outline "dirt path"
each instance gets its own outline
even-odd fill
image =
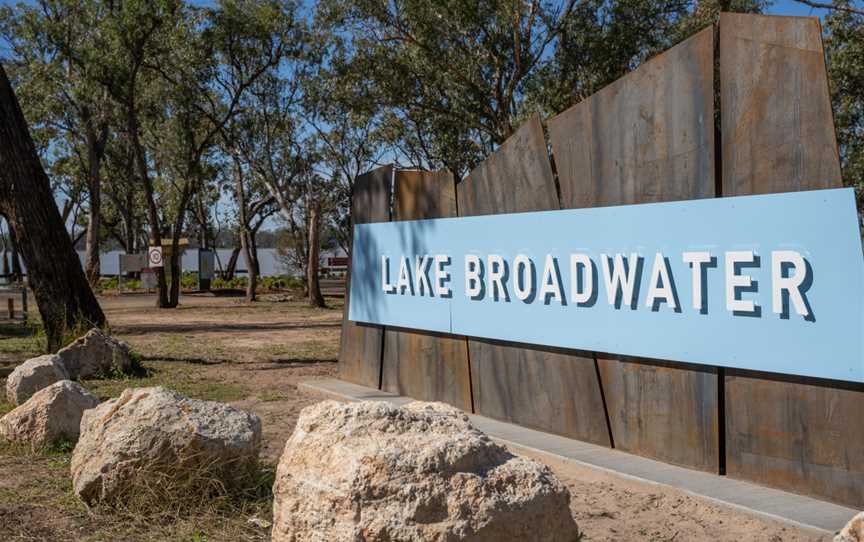
[[[265,296],[261,302],[250,305],[235,297],[184,296],[177,310],[155,310],[153,296],[101,297],[113,333],[130,343],[143,357],[150,374],[145,378],[124,380],[95,380],[84,383],[102,398],[117,396],[125,387],[163,385],[195,398],[225,401],[260,415],[264,430],[263,461],[274,466],[295,425],[300,409],[321,399],[298,391],[296,385],[300,380],[333,376],[336,370],[341,316],[341,301],[330,298],[333,308],[312,310],[299,301],[285,301],[285,296]],[[547,463],[572,491],[572,511],[585,541],[829,541],[829,537],[732,510],[669,488],[637,482],[546,455],[514,448],[514,452]],[[157,526],[143,518],[89,512],[73,497],[68,476],[68,449],[49,456],[27,457],[0,450],[0,540],[268,540],[267,530],[251,526],[247,520],[253,516],[269,520],[269,506],[266,502],[236,517],[220,515],[181,519]],[[38,340],[20,334],[0,338],[0,379],[11,368],[36,352]],[[10,406],[0,403],[0,414]]]

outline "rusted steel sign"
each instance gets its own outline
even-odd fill
[[[626,206],[356,225],[354,231],[349,318],[354,321],[551,346],[844,380],[864,382],[864,263],[852,189],[838,189],[793,193]],[[824,356],[825,345],[831,345],[831,356]]]

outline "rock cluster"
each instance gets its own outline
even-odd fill
[[[228,485],[237,477],[244,476],[257,461],[261,438],[261,423],[257,416],[221,403],[188,399],[171,390],[160,387],[125,390],[120,396],[84,413],[81,423],[81,434],[71,460],[74,492],[85,502],[112,501],[153,480],[164,479],[202,471]]]
[[[0,419],[0,435],[11,442],[27,443],[37,449],[63,440],[75,442],[78,438],[81,418],[84,411],[96,407],[99,403],[98,399],[79,385],[69,380],[61,380],[38,391],[25,402]]]
[[[16,405],[21,405],[38,391],[62,380],[70,379],[70,375],[59,357],[55,355],[43,355],[26,361],[15,368],[7,378],[6,387],[6,397],[9,402]]]
[[[8,401],[16,405],[21,405],[36,392],[60,380],[86,378],[99,375],[107,375],[116,372],[129,373],[133,364],[128,345],[106,335],[97,328],[92,328],[89,332],[61,350],[55,355],[44,355],[26,361],[14,369],[7,379],[6,388],[6,396]]]
[[[471,425],[464,414],[446,405],[416,402],[402,408],[379,402],[344,404],[328,401],[304,408],[279,463],[274,488],[273,541],[328,540],[469,540],[502,542],[520,540],[547,541],[577,540],[578,531],[569,509],[570,494],[545,465],[514,456]]]

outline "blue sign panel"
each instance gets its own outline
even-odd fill
[[[841,189],[667,203],[354,225],[349,319],[361,322],[583,350],[852,381],[864,382],[864,261],[853,190]]]

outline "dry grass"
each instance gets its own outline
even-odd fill
[[[303,374],[325,374],[338,352],[340,309],[310,309],[301,302],[265,302],[249,305],[234,299],[219,300],[188,298],[178,311],[153,310],[151,299],[127,298],[100,299],[116,336],[127,341],[143,358],[138,374],[86,380],[81,383],[103,400],[118,396],[127,387],[165,386],[191,398],[234,403],[243,408],[256,410],[264,423],[266,446],[280,451],[299,409],[312,399],[299,399],[292,383]],[[225,466],[185,462],[185,468],[166,468],[136,479],[133,489],[113,503],[86,507],[72,491],[70,472],[71,446],[62,444],[36,451],[0,440],[0,540],[151,541],[250,541],[269,540],[275,454],[239,473],[233,468],[231,477],[222,476]],[[6,375],[19,363],[44,351],[44,337],[35,326],[0,325],[0,416],[14,407],[2,399]]]
[[[82,385],[103,401],[120,395],[124,389],[160,386],[172,389],[185,396],[196,399],[225,402],[232,402],[247,396],[251,392],[242,383],[219,381],[204,373],[196,365],[184,363],[151,361],[153,362],[142,362],[140,376],[118,376],[114,378],[83,380]]]

